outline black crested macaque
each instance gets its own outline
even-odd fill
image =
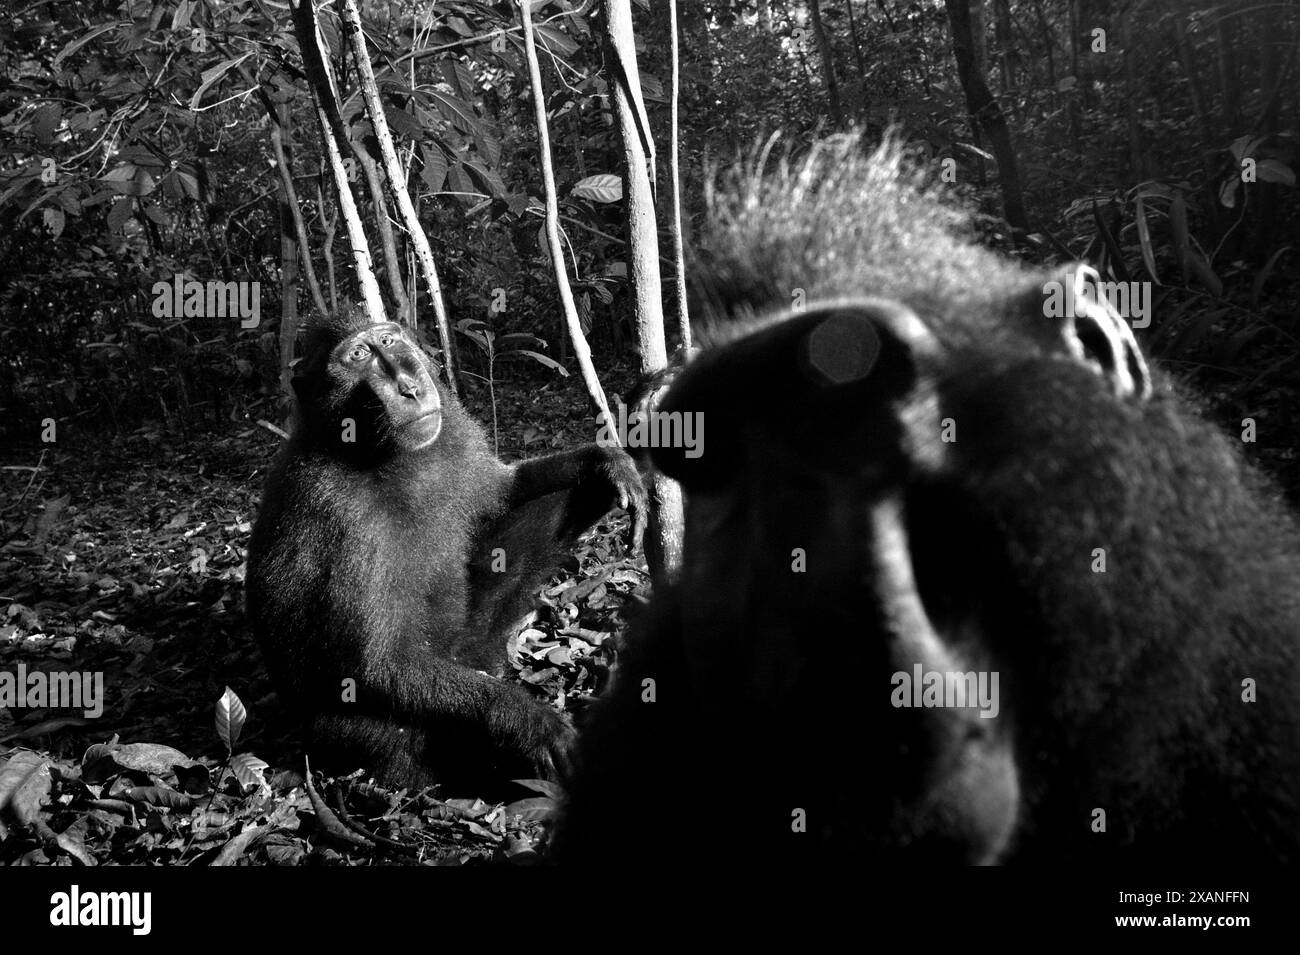
[[[619,449],[592,445],[507,466],[492,455],[481,428],[437,382],[431,361],[399,325],[370,322],[361,308],[311,323],[295,378],[297,423],[270,474],[248,554],[247,603],[253,626],[279,690],[308,722],[317,751],[347,770],[364,765],[388,785],[475,784],[521,776],[555,777],[572,744],[573,730],[564,716],[494,676],[504,664],[508,627],[521,618],[538,587],[581,533],[614,506],[628,507],[634,515],[633,546],[640,545],[646,496],[632,460]]]
[[[707,852],[721,862],[1204,864],[1300,861],[1300,544],[1296,523],[1227,435],[1201,418],[1163,375],[1149,371],[1129,328],[1095,292],[1091,270],[1035,271],[971,245],[963,216],[923,186],[890,145],[868,157],[854,138],[824,140],[800,163],[742,170],[714,196],[697,276],[714,342],[678,376],[657,410],[704,416],[703,454],[658,447],[652,459],[687,491],[685,555],[676,587],[656,595],[648,624],[628,637],[611,690],[590,715],[553,851],[565,863],[666,863]]]

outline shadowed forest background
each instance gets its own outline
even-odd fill
[[[167,862],[223,852],[248,819],[276,831],[256,846],[256,861],[295,863],[311,850],[294,837],[302,795],[298,742],[279,712],[243,617],[243,566],[267,466],[287,425],[295,329],[308,314],[361,298],[345,218],[288,4],[268,1],[19,2],[0,31],[0,665],[103,671],[109,705],[98,720],[68,710],[0,709],[0,753],[23,746],[101,791],[49,824],[82,854],[123,862]],[[1300,12],[1298,3],[1079,0],[684,0],[678,6],[682,237],[688,259],[708,172],[780,133],[777,150],[799,150],[815,133],[859,127],[873,141],[895,128],[913,156],[975,208],[982,242],[1030,261],[1088,260],[1111,280],[1153,282],[1152,325],[1136,333],[1148,357],[1187,380],[1225,431],[1260,422],[1250,455],[1300,501],[1300,230],[1296,187]],[[609,395],[634,391],[642,368],[627,247],[624,166],[601,3],[541,2],[532,7],[552,168],[544,170],[518,5],[511,2],[366,2],[358,4],[384,114],[442,289],[461,396],[507,461],[592,440],[597,428],[566,321],[544,223],[544,173],[553,172],[573,307]],[[618,514],[589,534],[515,646],[517,677],[548,697],[584,698],[602,686],[610,665],[606,645],[651,592],[645,565],[617,540],[628,519]],[[419,250],[384,196],[382,153],[331,3],[316,12],[337,85],[345,164],[387,309],[445,358]],[[503,813],[465,793],[394,795],[358,784],[347,793],[353,813],[419,835],[432,858],[527,857],[555,793],[542,790]],[[664,322],[670,352],[680,341],[669,182],[671,71],[669,3],[633,2],[638,87],[654,146]],[[155,286],[178,277],[257,288],[257,324],[228,314],[162,314]],[[236,760],[219,799],[172,767],[224,764],[228,744]],[[47,862],[48,845],[0,833],[5,859]],[[230,731],[229,686],[251,713],[242,734]],[[213,706],[229,720],[213,734]]]

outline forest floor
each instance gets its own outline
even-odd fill
[[[505,806],[484,802],[475,793],[389,792],[369,785],[361,775],[322,782],[317,793],[304,788],[302,739],[277,701],[243,614],[244,561],[263,481],[279,439],[261,427],[233,426],[229,431],[178,438],[148,426],[125,436],[76,438],[50,447],[7,451],[0,477],[0,638],[0,679],[36,671],[102,675],[102,714],[50,708],[30,690],[18,706],[0,696],[0,756],[0,804],[13,808],[11,829],[0,818],[0,864],[45,864],[72,857],[86,864],[300,864],[370,864],[378,858],[450,864],[486,859],[533,862],[558,791],[544,784],[518,790],[518,800]],[[649,593],[644,561],[626,553],[627,515],[617,511],[583,537],[572,560],[539,596],[538,614],[510,647],[514,676],[546,698],[571,707],[584,701],[608,676],[613,640]],[[591,440],[594,433],[573,388],[568,383],[497,390],[503,458],[529,456]],[[491,408],[469,402],[491,431]],[[380,839],[357,835],[356,825]]]

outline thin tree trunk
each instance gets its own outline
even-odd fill
[[[866,72],[863,53],[853,8],[853,0],[845,0],[845,6],[847,10],[850,28],[850,33],[855,55],[855,60],[860,80],[865,78]]]
[[[987,134],[990,146],[997,160],[1005,216],[1011,227],[1024,230],[1029,227],[1020,186],[1017,163],[1009,129],[1001,109],[979,73],[975,69],[968,0],[945,0],[952,32],[955,59],[972,120]]]
[[[1043,11],[1041,0],[1033,0],[1035,15],[1039,25],[1041,37],[1044,44],[1048,68],[1047,88],[1052,91],[1052,101],[1054,106],[1056,101],[1055,93],[1057,82],[1057,76],[1055,62],[1055,37]]]
[[[539,145],[539,163],[543,179],[545,202],[545,231],[552,264],[569,334],[584,382],[597,411],[610,421],[608,402],[592,362],[590,349],[582,329],[567,274],[563,247],[560,239],[557,191],[554,176],[544,93],[535,42],[530,0],[523,0],[519,4]]]
[[[1068,92],[1067,113],[1071,137],[1075,142],[1082,139],[1082,121],[1080,107],[1081,99],[1080,80],[1079,39],[1080,24],[1078,4],[1080,0],[1067,0],[1070,70],[1076,86]]]
[[[382,182],[377,165],[363,144],[354,140],[351,143],[353,153],[364,173],[374,209],[375,222],[379,232],[385,267],[385,275],[390,293],[404,321],[415,326],[415,317],[402,282],[402,270],[394,233],[388,214]]]
[[[299,244],[295,237],[294,213],[296,204],[285,187],[282,176],[280,194],[280,261],[281,267],[278,381],[282,395],[287,400],[293,394],[290,378],[290,366],[293,360],[299,320],[297,307],[299,264]]]
[[[812,82],[812,72],[808,64],[805,48],[807,44],[798,39],[793,45],[795,52],[800,64],[802,74],[806,83],[811,86]],[[803,33],[801,28],[794,27],[796,22],[791,14],[787,4],[782,0],[781,7],[785,22],[790,24],[792,37],[796,29]],[[708,30],[702,32],[702,37],[707,44]],[[701,51],[707,55],[707,48]]]
[[[823,75],[827,90],[830,115],[833,123],[838,127],[844,124],[837,79],[834,65],[833,50],[824,28],[821,15],[820,0],[810,0],[809,6],[814,37],[818,46],[823,68]]]
[[[688,309],[682,228],[682,201],[680,185],[680,152],[678,115],[679,99],[679,54],[677,12],[677,0],[668,0],[669,14],[671,73],[670,108],[670,141],[669,172],[671,184],[673,257],[675,270],[676,299],[681,347],[688,350],[692,347],[692,337]]]
[[[1093,12],[1093,0],[1078,0],[1080,40],[1083,53],[1078,66],[1078,84],[1083,112],[1087,115],[1095,106],[1093,87],[1094,63],[1099,62],[1096,58],[1099,54],[1093,51],[1094,38],[1092,30],[1103,25],[1098,22],[1098,18]]]
[[[327,203],[322,185],[322,177],[316,177],[316,188],[318,204],[321,211],[323,233],[322,244],[322,254],[326,262],[327,278],[329,290],[330,311],[337,311],[338,305],[336,273],[333,249],[333,243],[336,232],[338,213],[337,204],[326,213]]]
[[[458,390],[454,346],[449,318],[443,297],[441,284],[428,240],[406,186],[378,91],[364,38],[356,0],[342,0],[342,30],[353,48],[367,113],[377,138],[389,187],[422,267],[431,302],[435,311],[436,325],[443,350],[446,379],[454,392]]]
[[[1238,32],[1238,26],[1227,17],[1219,17],[1216,26],[1216,40],[1223,126],[1229,137],[1235,137],[1239,133],[1241,121],[1241,95],[1235,48],[1235,37]]]
[[[1188,95],[1204,143],[1214,142],[1215,138],[1206,112],[1193,52],[1187,37],[1183,12],[1175,11],[1171,19],[1175,45],[1185,76]],[[1209,152],[1202,152],[1204,204],[1216,242],[1224,233],[1226,220],[1218,200],[1214,162]]]
[[[312,261],[308,234],[293,180],[289,148],[283,135],[291,120],[291,114],[287,100],[275,104],[267,103],[268,107],[272,107],[271,119],[271,142],[281,185],[281,191],[289,218],[287,222],[293,229],[296,236],[296,244],[302,257],[302,266],[315,307],[322,315],[328,311]],[[293,334],[289,344],[290,359],[292,355]],[[281,371],[287,370],[287,364],[282,364]],[[283,359],[284,343],[282,339],[281,350]],[[297,268],[295,263],[295,288]]]
[[[1277,132],[1280,102],[1278,92],[1283,71],[1282,51],[1289,35],[1283,17],[1283,9],[1280,4],[1264,5],[1261,13],[1264,39],[1259,58],[1259,87],[1262,100],[1262,110],[1255,131],[1261,136],[1270,136]]]
[[[258,82],[252,71],[245,66],[240,66],[240,73],[249,84],[256,89],[267,114],[271,129],[271,143],[276,165],[283,205],[281,211],[286,225],[291,226],[296,237],[295,246],[302,257],[301,268],[307,279],[309,291],[316,309],[323,314],[327,309],[312,259],[309,239],[293,179],[291,139],[286,139],[286,134],[292,122],[292,116],[287,99],[273,99]],[[287,385],[287,365],[284,358],[287,343],[282,338],[280,343],[282,363],[280,367],[282,383]],[[293,308],[295,321],[287,344],[288,356],[291,361],[296,331],[296,301]],[[297,288],[298,264],[294,266],[294,287]]]
[[[368,314],[376,321],[385,320],[386,314],[381,293],[374,274],[372,257],[356,203],[351,191],[342,157],[342,149],[350,150],[338,106],[337,90],[323,52],[323,43],[314,14],[312,0],[292,0],[292,18],[304,65],[315,103],[328,163],[335,181],[340,213],[348,233],[358,285]]]
[[[981,82],[986,82],[986,50],[984,41],[983,8],[984,0],[969,0],[969,7],[971,18],[971,33],[972,69]],[[975,166],[975,183],[980,187],[987,185],[987,171],[985,161],[982,155],[985,151],[983,141],[984,131],[977,121],[972,124],[972,140],[976,149],[973,155]]]
[[[1125,10],[1120,16],[1121,41],[1123,45],[1123,63],[1125,82],[1126,123],[1128,136],[1129,164],[1131,168],[1141,181],[1149,177],[1138,111],[1141,95],[1136,66],[1134,44],[1132,33],[1132,11]]]
[[[1288,30],[1281,5],[1274,4],[1261,11],[1264,42],[1260,57],[1259,86],[1262,99],[1259,119],[1252,132],[1266,139],[1271,139],[1278,134],[1283,89],[1288,88],[1295,92],[1295,80],[1286,80],[1293,67],[1298,46]],[[1283,207],[1282,184],[1262,180],[1258,185],[1259,200],[1256,205],[1253,235],[1249,248],[1255,257],[1262,259],[1284,240],[1279,235]],[[1286,45],[1292,46],[1284,62],[1283,50]]]
[[[1014,88],[1015,76],[1011,58],[1014,47],[1013,29],[1010,8],[1010,0],[994,0],[994,19],[995,41],[997,48],[1002,92],[1007,92]]]
[[[630,0],[604,0],[607,35],[607,60],[623,149],[626,208],[631,282],[635,305],[635,325],[642,376],[650,376],[665,369],[667,362],[654,200],[634,104],[641,96],[631,85],[639,82]],[[684,518],[680,485],[657,473],[649,481],[649,526],[645,543],[647,559],[656,583],[669,581],[681,565]],[[670,2],[670,26],[676,36],[676,2]],[[676,148],[669,161],[675,173]]]

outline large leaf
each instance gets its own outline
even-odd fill
[[[1273,159],[1264,159],[1257,162],[1256,173],[1259,181],[1277,183],[1292,187],[1296,185],[1296,177],[1294,171],[1283,162]]]
[[[110,233],[119,233],[124,225],[131,217],[134,200],[128,196],[120,196],[114,203],[107,216],[107,225]]]
[[[227,749],[232,749],[239,737],[247,717],[246,710],[239,697],[227,686],[215,709],[215,726],[219,739],[226,745]]]
[[[537,822],[550,818],[556,813],[557,803],[555,799],[544,797],[532,797],[519,800],[506,806],[505,810],[506,816],[519,816],[526,821]]]
[[[385,102],[384,107],[384,113],[390,127],[395,134],[417,141],[421,140],[426,136],[427,130],[408,112]]]
[[[430,191],[436,193],[442,190],[448,171],[448,162],[441,148],[427,144],[421,147],[421,154],[423,161],[420,173],[422,179]]]
[[[481,124],[471,105],[454,96],[450,96],[438,90],[434,89],[427,91],[433,105],[446,119],[463,132],[469,135],[477,135],[481,133]]]
[[[67,44],[55,57],[52,63],[52,68],[57,71],[65,59],[90,41],[103,34],[124,27],[131,26],[131,21],[114,21],[94,27],[77,39]]]
[[[562,57],[569,57],[579,49],[578,44],[562,32],[552,27],[544,26],[535,26],[535,37],[537,42],[549,52]]]
[[[467,67],[461,60],[450,57],[443,57],[437,64],[445,82],[449,85],[455,94],[463,100],[468,101],[474,97],[475,89],[473,78]]]
[[[264,774],[264,770],[269,768],[269,764],[259,758],[247,753],[243,753],[234,757],[231,762],[231,769],[242,787],[256,786],[260,791],[270,792]]]
[[[63,107],[57,103],[46,103],[35,110],[31,123],[31,132],[42,143],[50,143],[63,117]]]
[[[502,179],[496,171],[488,168],[482,163],[474,159],[468,159],[463,163],[463,167],[466,172],[477,184],[482,191],[495,198],[504,197],[507,193],[507,189]]]
[[[486,129],[480,134],[475,137],[474,142],[479,155],[488,168],[496,169],[499,164],[502,146],[499,138]]]
[[[200,106],[204,93],[223,78],[230,71],[255,54],[253,50],[240,56],[228,59],[206,70],[201,74],[202,82],[190,98],[189,107],[193,110]]]
[[[1258,146],[1263,142],[1263,138],[1247,134],[1233,141],[1229,149],[1237,164],[1240,165],[1241,160],[1247,156],[1253,155]]]
[[[508,356],[519,355],[530,357],[545,366],[557,372],[563,377],[567,377],[569,373],[565,367],[550,357],[534,351],[526,349],[516,349],[508,352]],[[501,357],[507,357],[506,354]]]
[[[1188,253],[1190,269],[1201,285],[1217,297],[1221,296],[1223,291],[1222,281],[1212,268],[1209,263],[1198,251],[1189,249]]]
[[[195,200],[200,200],[200,191],[198,181],[194,174],[178,169],[173,174],[174,178],[180,185],[186,197]]]
[[[1265,264],[1259,271],[1252,283],[1250,303],[1252,307],[1257,306],[1264,286],[1281,256],[1291,250],[1291,246],[1287,245],[1276,250],[1269,258]]]
[[[597,174],[583,179],[576,183],[571,191],[571,195],[577,198],[583,198],[607,204],[620,201],[623,195],[621,177],[611,174]]]
[[[1219,192],[1219,202],[1226,208],[1232,209],[1236,207],[1236,195],[1241,186],[1240,179],[1234,175],[1226,178],[1221,184]]]
[[[474,183],[467,174],[463,165],[451,166],[448,172],[448,184],[450,191],[463,194],[466,199],[477,191]]]
[[[1151,279],[1157,284],[1161,284],[1156,269],[1154,249],[1147,220],[1144,196],[1140,194],[1136,197],[1135,206],[1135,219],[1143,262]]]
[[[42,213],[44,226],[52,238],[58,238],[63,232],[66,222],[66,214],[61,208],[45,208]]]
[[[111,189],[121,195],[146,196],[152,193],[157,186],[150,174],[132,163],[124,163],[109,171],[99,179]]]

